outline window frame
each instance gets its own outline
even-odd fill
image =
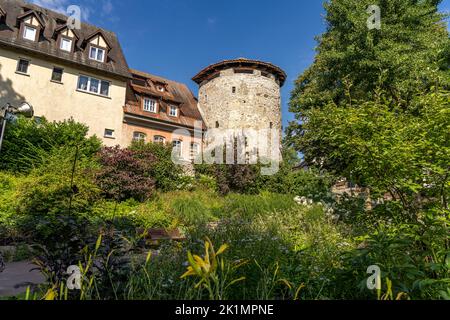
[[[195,159],[199,154],[200,156],[200,144],[196,142],[191,142],[190,147],[190,156],[191,160],[195,160]],[[194,145],[195,147],[195,152],[193,152],[194,150]]]
[[[105,128],[104,133],[104,138],[115,139],[115,130],[111,129]],[[109,131],[113,134],[110,135],[107,135],[107,131]]]
[[[17,63],[16,69],[16,73],[24,75],[28,75],[29,77],[29,69],[31,62],[30,64],[30,60],[22,58],[19,58],[18,62]],[[22,61],[26,62],[26,70],[25,72],[20,70],[19,69],[20,66]]]
[[[156,114],[158,111],[158,107],[157,100],[153,98],[145,97],[143,97],[142,101],[143,107],[142,105],[143,111]],[[146,109],[146,103],[147,101],[152,102],[153,100],[153,106],[154,110],[148,109]],[[152,105],[150,102],[150,106]]]
[[[68,37],[62,36],[61,36],[60,40],[60,44],[59,46],[60,50],[67,52],[72,52],[73,43],[73,39]],[[66,50],[63,46],[64,41],[66,41],[70,43],[68,50]]]
[[[91,44],[89,48],[88,56],[90,60],[91,60],[104,63],[106,58],[106,49],[104,48],[99,47]],[[98,59],[98,55],[99,51],[103,51],[102,60],[100,60]],[[92,55],[92,51],[95,50],[95,56],[93,59]]]
[[[153,138],[153,143],[160,143],[165,144],[167,139],[163,136],[159,135],[155,135]]]
[[[38,32],[38,28],[37,27],[25,24],[23,25],[22,38],[26,40],[35,42],[37,37]],[[31,39],[27,37],[26,36],[28,30],[33,30],[34,32],[34,37],[35,38]]]
[[[134,131],[133,134],[133,141],[138,142],[146,142],[147,136],[148,135],[143,132],[138,131]],[[142,135],[138,138],[136,138],[136,135]]]
[[[179,109],[178,107],[173,105],[169,105],[168,115],[172,117],[178,117],[179,112],[178,109]],[[175,115],[172,114],[172,108],[176,109],[175,110]]]
[[[54,82],[62,84],[63,83],[62,81],[64,72],[64,68],[59,67],[55,66],[54,66],[52,70],[51,81]],[[61,70],[61,79],[59,80],[55,80],[53,77],[55,73],[55,70],[58,70],[56,69]]]
[[[78,78],[77,85],[77,91],[79,91],[85,93],[96,95],[102,97],[110,98],[110,94],[111,82],[109,81],[100,79],[82,74],[80,74]],[[84,89],[80,88],[80,82],[81,78],[86,78],[88,79],[87,84],[87,89]],[[94,80],[98,82],[97,91],[91,91],[91,88],[92,80]],[[108,84],[108,91],[107,95],[102,94],[102,85],[104,84]]]
[[[182,154],[183,148],[183,141],[180,139],[173,139],[172,142],[172,152],[175,148],[179,148],[179,152],[178,155],[181,159],[183,154],[183,152]],[[179,147],[175,145],[175,143],[179,143]]]

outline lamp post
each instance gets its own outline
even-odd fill
[[[25,117],[29,117],[31,118],[34,114],[34,110],[32,106],[26,102],[24,102],[18,107],[13,106],[9,103],[8,103],[4,106],[0,108],[0,122],[1,126],[0,133],[0,152],[1,150],[2,144],[7,121],[8,117],[14,115],[21,114],[25,116]]]

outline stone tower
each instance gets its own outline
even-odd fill
[[[209,66],[196,75],[193,79],[199,86],[199,108],[208,129],[216,128],[225,129],[277,129],[281,131],[281,103],[280,90],[286,79],[286,75],[284,71],[273,64],[254,60],[240,58],[235,60],[226,60]]]

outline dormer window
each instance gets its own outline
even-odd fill
[[[25,26],[24,29],[23,34],[23,38],[31,41],[35,41],[36,40],[37,30],[36,28],[28,26]]]
[[[143,110],[148,112],[155,113],[157,112],[157,105],[156,100],[148,98],[144,98],[143,101]]]
[[[90,51],[89,58],[93,60],[99,61],[100,62],[104,62],[105,50],[100,48],[91,46]]]
[[[157,89],[158,91],[163,92],[165,91],[164,87],[159,85],[158,84]]]
[[[26,12],[23,14],[18,16],[17,18],[20,23],[20,29],[19,34],[21,38],[30,41],[38,41],[40,32],[44,29],[45,24],[40,16],[35,11],[31,10]]]
[[[101,62],[107,62],[107,54],[111,47],[108,43],[104,35],[101,31],[98,31],[93,34],[87,38],[88,45],[87,48],[87,53],[90,60]]]
[[[69,52],[73,52],[75,48],[75,45],[79,37],[74,30],[69,29],[67,25],[63,24],[55,30],[55,34],[54,37],[57,41],[59,49],[62,51]]]
[[[178,116],[178,107],[174,106],[170,106],[169,109],[169,116],[176,117]]]
[[[60,49],[64,51],[71,52],[72,50],[72,43],[73,43],[71,39],[63,37],[61,37],[60,45]]]

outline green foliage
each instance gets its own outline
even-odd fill
[[[388,192],[402,203],[404,209],[415,218],[417,211],[425,202],[428,206],[433,203],[444,207],[448,206],[450,149],[449,150],[450,133],[449,92],[438,92],[422,96],[411,106],[409,111],[393,109],[387,104],[379,102],[369,102],[356,106],[349,105],[338,107],[332,104],[306,112],[309,120],[305,125],[306,132],[299,142],[308,150],[317,148],[317,137],[320,136],[320,144],[334,146],[331,152],[322,158],[326,166],[354,181],[360,185],[370,186],[375,198],[383,195]]]
[[[424,1],[408,0],[385,0],[375,3],[370,0],[334,0],[325,3],[327,30],[318,39],[317,55],[315,61],[297,80],[295,89],[292,94],[291,109],[300,116],[304,111],[322,106],[332,102],[339,104],[350,99],[368,101],[376,100],[381,94],[395,99],[395,104],[407,106],[414,95],[437,85],[448,86],[450,82],[450,75],[448,68],[450,59],[449,38],[444,14],[438,12],[438,6],[441,1],[429,0]],[[367,7],[377,4],[381,11],[381,29],[368,29],[367,21],[371,14],[367,13]]]
[[[101,143],[97,137],[93,137],[87,138],[88,129],[84,124],[77,123],[73,120],[68,120],[61,122],[49,122],[43,118],[38,121],[31,119],[19,118],[16,122],[8,123],[6,129],[4,142],[0,156],[0,170],[7,170],[13,172],[19,172],[26,173],[38,166],[45,160],[46,154],[52,150],[61,147],[65,147],[69,148],[78,146],[80,155],[87,157],[92,157],[100,149]]]
[[[130,150],[137,152],[137,154],[152,154],[156,159],[155,161],[149,170],[149,175],[155,180],[156,188],[159,190],[164,192],[178,189],[183,182],[182,176],[183,172],[181,167],[172,161],[172,147],[168,144],[152,143],[134,142],[130,148]]]
[[[46,242],[50,239],[58,238],[65,239],[71,234],[82,231],[86,217],[91,207],[98,197],[99,191],[93,182],[96,164],[85,159],[81,159],[75,148],[68,147],[53,150],[39,167],[31,170],[30,174],[18,182],[15,204],[21,231],[24,235],[28,235],[40,242]]]

